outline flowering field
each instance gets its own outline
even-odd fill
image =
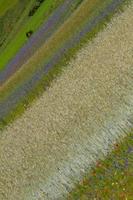
[[[131,133],[120,143],[118,143],[114,144],[114,149],[112,153],[108,155],[108,156],[105,160],[101,160],[97,161],[96,165],[97,166],[92,168],[90,172],[84,176],[84,177],[76,187],[76,189],[71,192],[68,196],[67,200],[89,200],[93,199],[100,200],[98,199],[109,200],[109,199],[116,200],[132,200],[133,196],[133,133]]]

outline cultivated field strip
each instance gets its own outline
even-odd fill
[[[20,50],[17,54],[8,64],[0,73],[0,85],[1,85],[17,70],[31,57],[40,46],[45,43],[45,42],[55,31],[72,13],[74,8],[79,4],[79,0],[65,0],[63,4],[61,4],[47,20],[42,26],[29,40]]]
[[[104,31],[98,34],[97,38],[80,50],[76,58],[70,62],[67,68],[59,78],[53,82],[50,88],[45,92],[41,98],[37,100],[33,107],[29,108],[21,118],[16,121],[0,134],[0,199],[5,200],[62,200],[84,173],[96,160],[99,157],[105,156],[112,146],[116,139],[121,140],[133,127],[133,52],[133,22],[133,3],[129,8],[125,9],[124,13],[115,16],[112,21]]]
[[[62,56],[66,54],[68,50],[72,48],[73,46],[78,44],[83,37],[89,32],[99,23],[111,12],[118,6],[119,6],[122,1],[120,0],[117,1],[113,0],[109,5],[104,8],[103,12],[100,12],[100,14],[96,16],[90,20],[90,18],[76,33],[75,32],[71,38],[70,38],[60,47],[57,50],[53,55],[48,58],[48,60],[45,65],[42,65],[43,67],[37,69],[31,77],[14,90],[7,98],[7,99],[0,102],[0,115],[1,119],[5,117],[9,112],[13,110],[20,101],[30,92],[43,77],[43,76],[47,74],[50,69],[56,64],[57,64],[62,57]],[[30,62],[28,62],[27,67],[28,67],[26,71],[25,70],[25,75],[22,76],[23,72],[20,73],[21,77],[16,74],[16,76],[19,81],[25,77],[27,76],[27,72],[28,70],[32,75],[31,70],[34,71],[33,65],[38,66],[38,60],[41,60],[44,56],[48,56],[47,55],[49,48],[51,53],[51,50],[50,43],[54,49],[54,47],[53,43],[57,44],[56,43],[56,40],[53,38],[52,42],[47,44],[47,48],[45,44],[36,54],[33,58],[35,60],[31,60],[31,64]],[[62,41],[60,35],[59,37],[60,41]],[[88,12],[88,9],[86,9],[86,12]],[[29,71],[29,67],[32,69]],[[14,81],[14,82],[16,86],[16,81]],[[22,71],[25,68],[23,67]],[[57,31],[57,35],[58,37],[58,33]],[[86,5],[87,3],[83,4]],[[10,84],[9,85],[11,88]],[[6,88],[5,86],[4,89]]]

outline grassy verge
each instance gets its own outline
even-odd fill
[[[83,180],[81,181],[69,195],[67,199],[70,200],[83,200],[96,199],[100,200],[100,199],[104,200],[113,199],[127,200],[131,200],[133,196],[133,175],[132,177],[133,171],[133,133],[131,133],[119,143],[114,144],[114,149],[112,153],[108,155],[108,157],[104,160],[99,160],[96,165],[96,167],[92,168],[90,172],[84,176]]]
[[[6,65],[9,61],[23,45],[27,40],[26,33],[27,31],[32,30],[35,32],[40,26],[42,23],[50,14],[63,0],[58,1],[58,0],[47,0],[43,2],[41,6],[35,14],[31,17],[27,17],[26,22],[20,27],[19,28],[19,32],[18,30],[16,34],[15,32],[15,37],[11,37],[13,38],[10,43],[9,42],[5,49],[5,50],[2,51],[0,55],[0,61],[1,59],[0,66],[0,70],[2,70]]]
[[[106,26],[107,22],[109,22],[112,17],[114,13],[112,13],[99,24],[82,40],[80,44],[70,50],[68,54],[64,56],[60,62],[51,70],[49,72],[38,84],[31,92],[29,95],[24,98],[23,99],[16,107],[7,117],[0,122],[0,124],[1,130],[7,124],[12,121],[23,113],[23,112],[29,105],[34,100],[40,95],[41,95],[44,90],[48,87],[53,79],[57,76],[59,76],[66,65],[66,64],[70,59],[70,58],[74,57],[75,53],[86,43],[86,41],[92,40],[91,39],[96,36],[96,34]],[[123,10],[123,6],[122,6],[118,9],[122,11]],[[127,1],[124,2],[127,3]],[[125,5],[124,3],[123,5]]]

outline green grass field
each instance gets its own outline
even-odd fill
[[[12,0],[8,0],[4,1],[6,0],[1,0],[0,3],[0,16],[4,15],[6,11],[14,6],[18,1],[19,0],[14,0],[10,1]]]
[[[24,24],[20,27],[19,26],[19,31],[12,36],[12,40],[10,40],[10,41],[6,47],[5,50],[2,51],[0,55],[0,61],[1,59],[0,66],[0,70],[4,68],[8,62],[17,52],[23,45],[27,40],[26,33],[27,31],[32,30],[35,32],[49,15],[63,0],[46,0],[41,6],[35,14],[35,15],[26,19]]]
[[[21,26],[24,24],[28,17],[28,13],[32,6],[35,2],[35,0],[23,0],[23,2],[21,1],[19,1],[7,10],[7,11],[4,15],[0,16],[0,55],[3,52],[7,45],[8,44],[13,40],[14,36],[15,35],[16,35]]]

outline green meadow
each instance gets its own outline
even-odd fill
[[[4,14],[5,15],[0,16],[0,56],[3,51],[4,51],[7,46],[14,38],[17,34],[19,30],[24,24],[27,20],[28,18],[28,14],[30,10],[35,3],[35,0],[22,0],[24,1],[19,1],[7,10]]]
[[[4,1],[6,0],[1,0],[0,3],[0,16],[4,15],[6,11],[14,6],[18,1],[19,0],[14,0],[10,1],[12,0],[8,0]]]

